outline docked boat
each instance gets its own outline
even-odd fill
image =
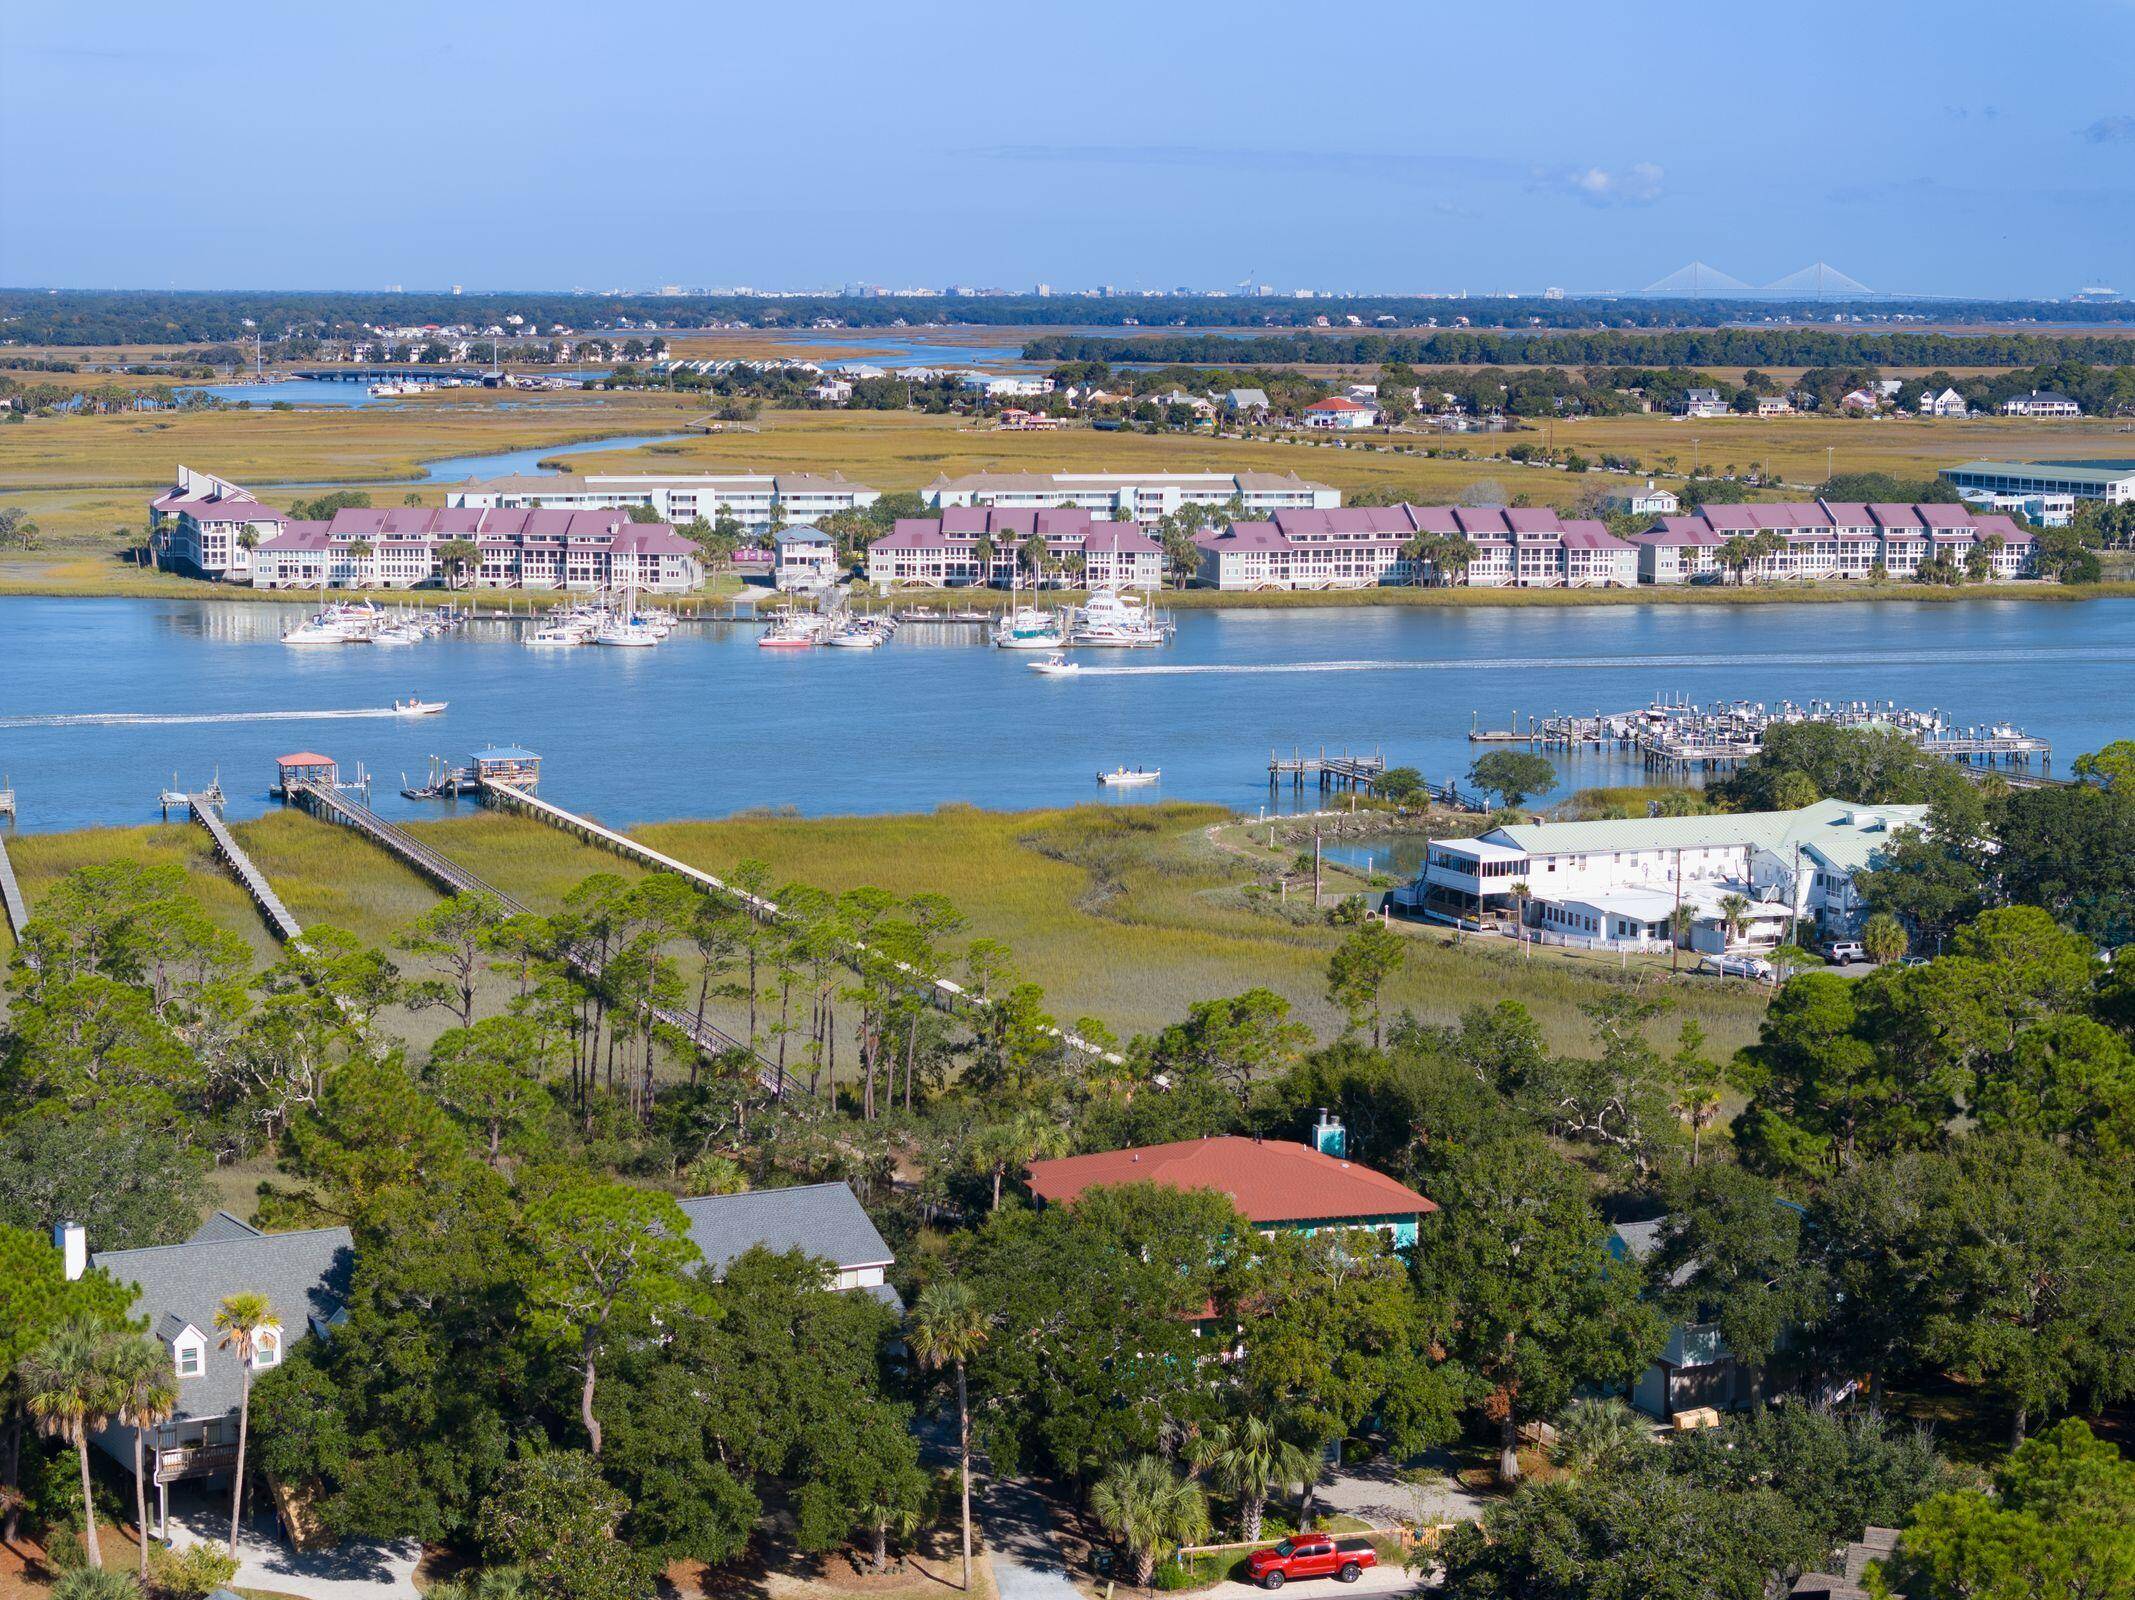
[[[1069,638],[1074,645],[1097,647],[1149,647],[1163,644],[1169,636],[1169,628],[1136,597],[1105,588],[1094,592],[1076,616]]]
[[[884,629],[861,621],[830,632],[821,641],[829,647],[849,649],[873,649],[888,641],[888,632]]]
[[[368,636],[372,643],[384,645],[403,645],[420,643],[427,636],[421,626],[411,620],[387,623],[371,629]]]
[[[1028,670],[1044,675],[1058,677],[1075,675],[1083,670],[1079,664],[1069,661],[1065,655],[1056,653],[1044,660],[1026,663]]]
[[[1032,606],[1014,610],[1000,622],[995,631],[993,641],[997,648],[1015,650],[1037,650],[1058,651],[1069,642],[1060,618]]]
[[[393,708],[397,714],[405,716],[434,715],[443,713],[447,708],[447,702],[431,702],[412,697],[406,700],[396,699]]]
[[[594,645],[627,648],[650,648],[660,644],[662,635],[653,628],[632,617],[618,617],[611,620],[592,635]]]
[[[1157,783],[1161,777],[1161,769],[1136,768],[1131,770],[1121,766],[1110,772],[1099,772],[1096,779],[1101,785],[1120,787],[1144,786]]]
[[[824,618],[812,614],[792,612],[777,617],[757,639],[758,648],[771,649],[809,649],[821,642],[828,625]]]
[[[293,646],[337,645],[350,642],[350,635],[339,626],[329,624],[316,617],[282,634],[282,643]]]
[[[548,648],[575,647],[589,643],[590,633],[586,628],[574,623],[549,623],[525,636],[523,643],[530,647]]]

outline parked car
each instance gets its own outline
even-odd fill
[[[1827,960],[1834,964],[1845,965],[1865,962],[1868,958],[1864,945],[1855,940],[1833,940],[1824,945],[1823,953]]]
[[[1253,1552],[1247,1559],[1248,1580],[1268,1590],[1280,1589],[1286,1581],[1331,1577],[1348,1584],[1357,1581],[1363,1570],[1377,1565],[1377,1554],[1367,1539],[1337,1539],[1327,1534],[1298,1534],[1272,1547]]]
[[[1706,954],[1700,960],[1697,970],[1707,974],[1745,978],[1770,982],[1776,974],[1772,964],[1761,957],[1736,954]]]

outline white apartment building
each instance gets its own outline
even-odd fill
[[[241,581],[251,576],[253,546],[280,533],[288,521],[283,512],[258,502],[248,490],[213,475],[180,464],[174,484],[150,501],[150,548],[157,567],[194,576]]]
[[[1270,521],[1240,521],[1195,536],[1201,552],[1198,582],[1222,590],[1355,588],[1442,581],[1479,587],[1630,587],[1637,582],[1637,548],[1611,535],[1597,519],[1565,519],[1547,508],[1402,506],[1278,512]],[[1442,574],[1428,555],[1419,574],[1407,552],[1418,539],[1459,542],[1468,560],[1448,565]]]
[[[1796,921],[1812,922],[1827,936],[1853,933],[1866,913],[1854,883],[1900,829],[1924,826],[1926,806],[1863,806],[1828,800],[1794,811],[1500,826],[1477,837],[1428,841],[1424,871],[1389,897],[1396,906],[1431,920],[1517,932],[1552,943],[1613,949],[1665,948],[1674,941],[1672,923],[1679,905],[1691,913],[1687,947],[1705,953],[1767,950],[1784,941]]]
[[[2019,515],[2042,528],[2063,528],[2071,526],[2075,518],[2076,498],[2073,494],[2044,492],[2022,493],[1996,493],[1989,491],[1967,490],[1960,493],[1960,498],[1968,505],[2008,515]]]
[[[694,521],[716,522],[724,510],[750,534],[763,533],[776,524],[804,524],[841,511],[863,510],[881,497],[878,490],[838,474],[733,473],[729,474],[616,474],[515,476],[474,482],[448,492],[447,505],[454,508],[528,508],[572,510],[650,509],[670,525],[685,526]]]
[[[1256,472],[1180,472],[1102,473],[980,472],[955,477],[940,476],[921,491],[924,504],[935,510],[973,506],[1018,510],[1074,508],[1089,512],[1095,518],[1151,524],[1189,504],[1218,508],[1240,503],[1248,515],[1265,516],[1284,510],[1330,509],[1341,506],[1341,491],[1325,484],[1304,480],[1294,473]]]
[[[1053,393],[1056,381],[1049,377],[1019,376],[1000,376],[977,372],[962,374],[960,381],[961,386],[991,399],[1013,399],[1034,398]]]

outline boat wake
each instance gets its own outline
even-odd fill
[[[404,715],[398,709],[384,708],[297,710],[186,714],[86,713],[0,717],[0,729],[133,726],[157,726],[294,721],[396,718]]]
[[[1081,678],[1166,675],[1235,675],[1422,671],[1595,670],[1755,666],[1982,665],[2060,660],[2114,664],[2135,663],[2135,648],[2043,648],[1965,651],[1859,651],[1641,655],[1631,660],[1607,661],[1592,656],[1552,657],[1485,656],[1442,660],[1402,660],[1398,659],[1257,663],[1163,664],[1124,666],[1085,666],[1073,676]]]

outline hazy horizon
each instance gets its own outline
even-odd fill
[[[0,87],[37,156],[0,176],[0,283],[53,288],[547,291],[970,285],[975,288],[1234,288],[1242,282],[1359,293],[1634,292],[1696,258],[1756,286],[1822,259],[1885,295],[2061,299],[2092,283],[2135,289],[2135,91],[2111,74],[2068,71],[2071,44],[2095,62],[2135,58],[2135,4],[2072,0],[2051,30],[2013,29],[2005,9],[1980,2],[1864,8],[1812,0],[1776,26],[1638,2],[1604,18],[1558,0],[1484,14],[1434,15],[1377,2],[1306,25],[1271,5],[1136,7],[1096,0],[1068,17],[957,4],[682,11],[625,0],[598,13],[542,2],[438,11],[395,0],[355,13],[119,0],[103,8],[18,12],[0,37]]]

